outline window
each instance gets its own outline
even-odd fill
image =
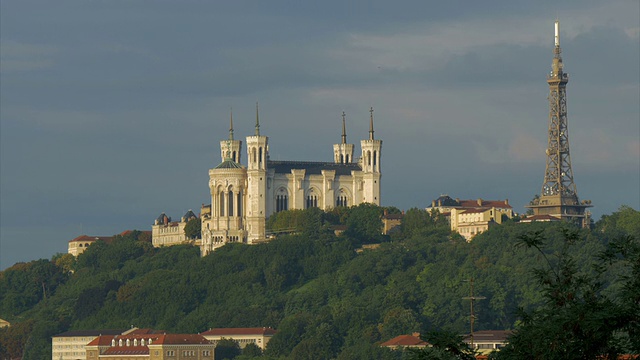
[[[233,204],[234,202],[234,195],[232,191],[229,191],[228,196],[228,216],[233,216],[234,208]]]
[[[237,216],[242,216],[242,210],[243,212],[242,203],[242,191],[240,191],[237,195]]]
[[[347,207],[348,205],[347,197],[343,195],[341,195],[337,197],[336,202],[336,206],[339,207]]]
[[[224,193],[221,191],[219,194],[218,199],[219,197],[219,209],[220,213],[219,216],[224,216]]]
[[[308,196],[307,197],[306,204],[306,208],[308,208],[317,207],[318,201],[318,197],[315,195],[310,195]]]
[[[288,195],[277,195],[276,198],[276,212],[280,212],[283,211],[288,210]]]

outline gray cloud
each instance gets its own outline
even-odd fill
[[[554,17],[561,17],[563,56],[568,74],[570,140],[576,183],[581,197],[594,200],[596,216],[614,211],[622,204],[640,207],[639,83],[638,4],[622,0],[603,4],[598,1],[497,1],[481,2],[327,2],[311,4],[296,2],[166,2],[150,4],[138,2],[30,1],[1,3],[2,57],[0,156],[1,175],[0,267],[66,250],[66,242],[79,234],[109,235],[131,228],[146,229],[162,210],[176,217],[207,202],[207,169],[219,163],[219,140],[227,137],[229,110],[233,105],[237,137],[252,134],[256,101],[260,101],[262,131],[270,137],[270,152],[273,159],[330,160],[333,143],[339,140],[342,110],[346,111],[348,139],[356,144],[367,135],[369,107],[375,107],[376,136],[383,139],[383,204],[404,208],[425,206],[442,192],[459,198],[508,198],[518,211],[539,191],[544,171],[548,104],[545,76],[550,69]]]

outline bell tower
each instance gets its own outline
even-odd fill
[[[363,175],[362,192],[362,201],[375,204],[380,206],[380,201],[381,157],[381,152],[382,140],[376,140],[374,136],[373,115],[373,109],[371,106],[370,111],[370,122],[369,139],[361,140],[362,155],[360,160],[360,164],[362,168]]]
[[[346,115],[344,111],[342,113],[342,130],[341,143],[333,145],[334,153],[334,162],[338,164],[347,164],[353,162],[353,154],[354,144],[347,144],[346,127]]]
[[[584,226],[588,226],[590,219],[590,213],[585,209],[592,206],[590,201],[579,201],[572,171],[569,146],[567,114],[566,86],[568,82],[568,74],[564,73],[561,55],[559,28],[559,20],[555,21],[555,46],[553,52],[552,69],[546,80],[549,85],[549,116],[547,157],[545,174],[540,197],[526,207],[533,209],[535,215],[548,215],[578,223]]]
[[[255,135],[246,137],[248,160],[247,174],[248,186],[248,210],[246,216],[248,235],[248,243],[260,242],[265,240],[266,197],[267,170],[268,148],[268,137],[260,135],[259,110],[257,102],[256,104],[256,116]]]

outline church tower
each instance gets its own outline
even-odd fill
[[[230,124],[229,135],[228,140],[220,140],[221,157],[221,161],[230,160],[239,164],[241,161],[241,156],[242,140],[234,140],[233,118],[233,114],[231,110],[230,117]]]
[[[268,157],[268,137],[260,135],[259,112],[258,105],[256,102],[256,116],[255,135],[246,137],[248,160],[247,172],[248,188],[248,200],[246,218],[249,244],[265,240],[266,204],[267,163]]]
[[[362,201],[365,202],[380,205],[380,193],[381,165],[380,161],[381,157],[381,152],[382,140],[376,140],[374,136],[373,115],[373,108],[370,108],[370,122],[369,139],[365,140],[361,140],[362,155],[360,160],[363,173],[362,194]]]
[[[337,164],[347,164],[353,162],[353,156],[354,144],[347,144],[346,135],[346,123],[345,119],[346,115],[344,111],[342,113],[342,130],[341,143],[333,145],[334,153],[334,162]]]
[[[590,221],[586,208],[591,207],[590,201],[579,201],[571,167],[568,133],[566,92],[566,85],[568,81],[568,74],[564,73],[561,55],[559,28],[559,23],[556,19],[555,26],[555,45],[553,53],[552,70],[546,79],[549,86],[549,119],[547,157],[545,174],[540,197],[526,207],[533,209],[535,215],[548,215],[578,223],[586,227]]]

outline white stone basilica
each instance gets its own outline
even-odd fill
[[[333,145],[334,162],[281,161],[269,159],[268,137],[260,134],[258,110],[256,105],[256,117],[255,134],[246,137],[247,155],[247,166],[241,165],[242,141],[234,139],[232,115],[230,122],[229,138],[220,142],[222,163],[209,170],[209,185],[212,204],[203,206],[201,212],[202,231],[201,252],[204,256],[229,242],[258,243],[266,240],[265,226],[266,220],[270,215],[284,210],[317,207],[324,210],[339,206],[351,206],[366,202],[380,205],[381,153],[382,141],[374,138],[373,111],[371,108],[369,138],[361,141],[362,156],[358,159],[353,158],[354,144],[348,144],[346,138],[345,113],[342,114],[343,125],[341,143]]]

